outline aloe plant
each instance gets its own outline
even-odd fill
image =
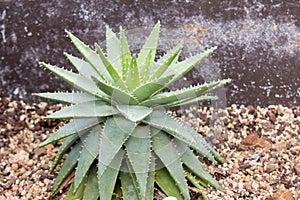
[[[78,71],[74,72],[45,63],[40,64],[74,87],[79,91],[46,93],[36,93],[37,96],[71,104],[69,106],[53,113],[46,117],[46,119],[70,119],[70,121],[58,129],[42,143],[41,147],[63,139],[52,168],[53,173],[63,155],[68,153],[61,167],[53,185],[52,196],[65,184],[66,180],[72,180],[66,199],[116,199],[120,197],[131,200],[138,199],[147,200],[153,199],[154,187],[158,186],[167,196],[174,196],[178,199],[190,199],[187,180],[199,188],[211,186],[221,189],[218,183],[203,167],[202,158],[206,158],[214,163],[218,161],[222,162],[226,161],[191,127],[167,113],[164,108],[168,108],[208,100],[213,100],[217,97],[206,95],[208,92],[229,82],[229,79],[196,85],[191,87],[168,92],[164,92],[165,88],[183,76],[195,66],[212,53],[216,48],[209,49],[203,53],[192,56],[181,62],[177,61],[183,45],[179,44],[157,60],[155,58],[161,23],[157,23],[137,56],[130,53],[124,30],[120,28],[119,38],[109,27],[106,31],[106,54],[97,43],[94,50],[86,45],[71,33],[66,31],[67,35],[83,57],[83,59],[66,53],[65,55]]]

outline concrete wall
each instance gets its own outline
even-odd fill
[[[268,1],[256,0],[251,2],[246,0],[236,1],[197,1],[190,0],[182,1],[178,0],[170,1],[88,1],[79,0],[75,1],[65,0],[41,1],[17,0],[11,1],[0,1],[0,96],[7,96],[28,101],[40,101],[31,96],[31,93],[48,91],[67,90],[72,88],[38,66],[38,61],[43,61],[69,68],[71,67],[64,57],[62,52],[66,51],[78,55],[76,51],[65,36],[64,29],[68,29],[88,44],[104,42],[105,26],[108,25],[117,31],[120,25],[129,30],[133,49],[138,49],[141,41],[136,39],[137,32],[143,35],[144,28],[151,28],[159,19],[162,24],[162,40],[160,46],[163,52],[168,48],[169,40],[176,44],[177,39],[184,39],[187,44],[183,56],[200,51],[205,48],[217,45],[219,49],[206,64],[204,69],[200,67],[187,75],[188,82],[193,84],[204,80],[210,75],[211,79],[220,78],[232,78],[233,82],[227,88],[227,103],[262,105],[281,104],[290,106],[299,104],[300,100],[299,96],[300,88],[299,76],[300,72],[300,30],[300,4],[298,0],[276,1]],[[204,78],[202,72],[206,74]],[[180,87],[179,83],[176,87]]]

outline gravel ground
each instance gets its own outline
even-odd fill
[[[234,199],[299,200],[300,182],[300,107],[287,108],[277,105],[264,108],[250,106],[246,107],[233,105],[227,108],[215,110],[207,107],[183,109],[178,110],[173,113],[193,126],[212,143],[221,154],[225,156],[228,162],[222,165],[207,165],[207,169],[214,175],[226,192],[224,193],[210,188],[207,192],[211,200],[223,199],[227,200]],[[46,103],[28,104],[21,101],[15,101],[5,98],[0,98],[0,200],[29,199],[47,199],[56,173],[52,174],[48,173],[54,159],[57,146],[49,145],[43,148],[38,148],[39,144],[59,125],[63,123],[58,121],[45,122],[42,117],[61,108],[62,104],[50,105]],[[190,187],[192,199],[201,199],[197,189]],[[58,194],[54,199],[62,199],[62,195]],[[160,192],[156,191],[157,198],[162,197]]]

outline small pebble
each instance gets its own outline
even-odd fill
[[[276,193],[283,196],[289,196],[292,192],[294,200],[299,199],[295,191],[300,191],[300,166],[299,162],[300,150],[300,117],[295,117],[299,113],[299,107],[289,108],[277,105],[266,107],[242,106],[234,105],[224,109],[213,109],[205,107],[194,107],[190,109],[183,109],[172,113],[178,115],[186,122],[192,125],[198,132],[218,145],[213,147],[227,159],[228,163],[215,165],[204,163],[204,167],[212,173],[226,193],[221,192],[211,188],[207,188],[207,194],[210,200],[226,199],[230,200],[259,199],[266,199]],[[42,117],[55,110],[59,110],[64,106],[59,103],[50,107],[47,103],[37,104],[31,104],[13,101],[6,98],[0,98],[0,110],[4,112],[0,116],[0,120],[10,118],[10,122],[7,128],[7,123],[0,124],[1,135],[0,156],[0,185],[0,199],[49,199],[49,194],[57,173],[50,175],[49,171],[56,154],[58,145],[49,145],[43,148],[37,148],[53,131],[55,127],[63,125],[63,122],[55,121],[49,122],[41,121]],[[242,141],[251,134],[255,134],[255,143],[249,142],[245,145],[241,145]],[[57,193],[54,199],[64,199],[65,195]],[[13,123],[19,126],[17,131]],[[250,155],[260,155],[252,157]]]
[[[297,175],[300,176],[300,162],[299,162],[295,164],[294,168],[296,172]]]
[[[27,162],[27,166],[32,167],[34,165],[34,161],[31,159]]]
[[[162,200],[177,200],[177,198],[175,197],[167,197]]]
[[[11,167],[13,171],[18,171],[16,170],[20,167],[19,166],[17,163],[13,163]]]
[[[0,198],[0,200],[7,200],[6,197],[5,197],[1,195]]]
[[[292,109],[286,107],[274,105],[266,108],[250,106],[245,107],[243,106],[232,105],[226,109],[224,117],[219,119],[214,118],[215,122],[219,120],[224,122],[221,131],[227,134],[228,141],[222,141],[222,148],[215,148],[219,153],[227,158],[227,164],[219,166],[220,170],[227,168],[227,175],[219,179],[220,184],[226,193],[211,189],[207,192],[210,200],[228,199],[232,200],[255,199],[267,199],[269,195],[277,192],[277,191],[291,188],[300,191],[300,183],[299,179],[295,179],[295,176],[299,176],[300,168],[296,157],[300,155],[300,118],[295,118]],[[209,135],[207,134],[221,129],[213,124],[204,125],[198,122],[199,127],[195,127],[195,122],[198,115],[191,116],[187,113],[191,112],[188,109],[181,113],[181,118],[193,125],[202,135],[213,137],[218,140],[223,140],[216,135]],[[213,113],[206,112],[207,109],[199,107],[197,112],[206,114],[207,119],[211,119]],[[206,167],[212,173],[217,171],[212,166],[208,165]],[[294,200],[299,199],[299,195],[294,195]],[[250,155],[261,155],[254,159]],[[218,112],[216,109],[212,112]],[[282,174],[284,172],[284,179]]]

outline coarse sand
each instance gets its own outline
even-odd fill
[[[250,106],[240,106],[232,105],[223,109],[216,109],[205,107],[198,107],[180,108],[172,113],[191,125],[211,143],[226,159],[227,163],[214,165],[205,161],[205,167],[219,182],[225,192],[217,191],[212,188],[207,189],[206,193],[211,200],[263,199],[268,200],[299,200],[300,185],[300,107],[289,108],[278,105],[271,105],[265,108]],[[38,103],[26,103],[22,101],[15,101],[8,98],[0,98],[0,200],[35,199],[48,199],[53,182],[57,174],[57,168],[52,175],[49,172],[59,144],[51,144],[42,148],[38,147],[54,130],[64,123],[63,121],[45,121],[43,117],[61,108],[65,105],[59,104],[50,105],[44,102]],[[197,188],[189,187],[192,199],[201,200],[201,196]],[[68,188],[64,188],[51,199],[62,199]],[[159,190],[155,190],[155,199],[162,199],[166,196]]]

